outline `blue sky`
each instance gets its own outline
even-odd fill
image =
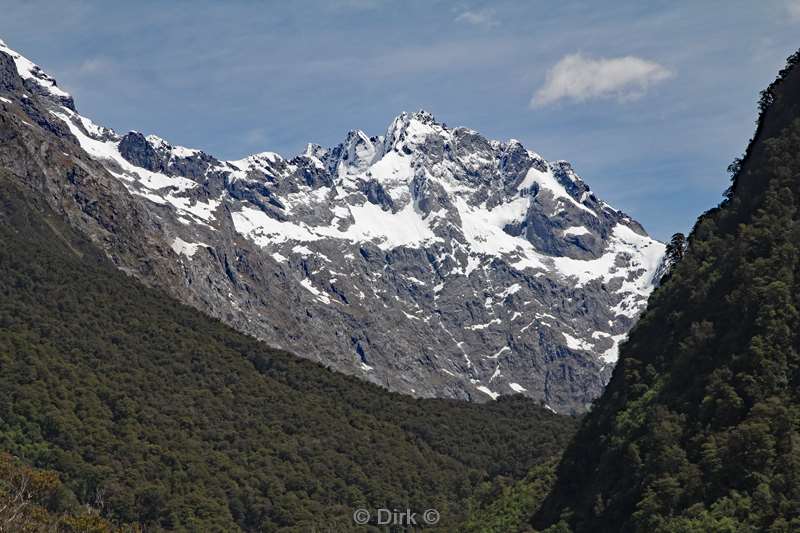
[[[448,125],[469,126],[494,139],[516,138],[548,159],[568,159],[602,199],[638,218],[654,236],[664,240],[676,231],[688,231],[698,214],[717,204],[729,180],[724,168],[742,151],[753,132],[757,97],[800,43],[800,0],[729,1],[529,1],[525,2],[336,0],[325,2],[179,2],[49,2],[0,0],[0,37],[58,79],[61,86],[74,95],[80,113],[119,131],[138,130],[230,160],[265,149],[293,156],[310,141],[329,146],[340,142],[350,128],[380,135],[398,112],[426,109]]]

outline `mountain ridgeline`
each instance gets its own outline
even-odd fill
[[[535,527],[549,531],[695,532],[744,531],[790,532],[800,530],[800,373],[798,297],[800,293],[800,71],[800,51],[789,58],[788,66],[762,95],[757,131],[744,156],[732,164],[733,183],[721,205],[701,216],[690,235],[685,253],[650,299],[646,312],[630,334],[606,391],[583,422],[559,466],[555,486],[534,520]]]
[[[277,531],[352,531],[354,508],[438,509],[441,530],[465,532],[723,532],[800,530],[800,61],[799,51],[762,96],[756,133],[742,158],[732,164],[733,182],[721,205],[700,217],[687,241],[677,235],[665,250],[633,220],[599,200],[565,161],[549,162],[517,143],[489,141],[470,129],[448,127],[424,112],[397,116],[382,137],[355,131],[331,150],[313,145],[290,161],[269,152],[230,162],[133,132],[121,136],[78,115],[71,97],[50,76],[0,42],[0,453],[0,505],[0,520],[8,520],[7,502],[19,502],[21,479],[34,485],[26,512],[16,514],[11,528],[78,530]],[[552,413],[583,411],[611,374],[610,384],[582,421]],[[484,403],[415,398],[385,389],[426,396],[498,401]],[[622,342],[657,281],[661,280],[639,322]],[[303,360],[274,346],[300,349]]]
[[[525,477],[530,468],[553,462],[576,427],[574,418],[556,415],[535,400],[512,394],[484,404],[446,399],[414,399],[269,346],[199,311],[207,302],[230,301],[227,288],[254,258],[225,249],[184,247],[175,252],[176,240],[163,238],[173,220],[127,189],[128,176],[90,156],[58,113],[74,113],[73,100],[36,66],[0,44],[0,452],[0,487],[0,529],[15,531],[105,531],[112,527],[184,531],[352,531],[354,509],[438,509],[442,527],[457,530],[480,495]],[[169,296],[192,284],[217,287],[188,306]],[[184,268],[194,249],[214,267],[204,274]],[[261,299],[264,312],[283,311],[289,298]],[[278,274],[258,281],[262,286],[291,287],[293,282]],[[329,324],[318,350],[341,332]],[[164,178],[137,166],[147,183]],[[121,148],[134,160],[137,146],[131,141]],[[216,230],[233,242],[239,239],[221,226]],[[149,153],[145,148],[139,162],[146,167]],[[177,192],[171,185],[161,191],[166,197]],[[310,345],[306,358],[319,360]],[[21,502],[25,512],[12,512]]]
[[[0,115],[24,142],[0,147],[0,164],[8,166],[111,258],[118,268],[245,333],[392,390],[420,397],[445,397],[481,402],[519,393],[544,402],[559,413],[581,413],[602,391],[616,360],[618,346],[644,306],[662,267],[663,244],[649,237],[638,223],[600,199],[566,161],[548,161],[516,140],[491,141],[472,129],[444,125],[427,112],[400,113],[380,136],[351,130],[340,144],[327,149],[314,144],[290,159],[268,151],[230,162],[138,132],[119,134],[78,114],[72,99],[40,68],[0,42]],[[41,147],[57,145],[65,146],[56,154]]]

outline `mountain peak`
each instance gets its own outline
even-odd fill
[[[301,155],[308,158],[316,160],[317,164],[321,166],[321,161],[327,154],[329,150],[316,143],[308,143],[305,150]]]
[[[205,153],[176,146],[161,137],[133,132],[121,136],[97,126],[67,107],[68,102],[53,97],[54,81],[32,66],[21,69],[32,77],[10,90],[42,96],[31,101],[51,121],[50,134],[72,133],[85,153],[106,168],[118,191],[116,213],[136,209],[157,220],[147,232],[131,231],[120,247],[161,243],[153,254],[171,266],[163,271],[143,271],[139,262],[123,265],[155,285],[167,286],[173,295],[254,336],[390,388],[419,396],[440,396],[488,401],[502,394],[522,393],[544,401],[560,412],[581,412],[601,391],[616,358],[616,349],[647,300],[664,246],[646,236],[625,214],[608,209],[564,162],[549,163],[517,141],[495,142],[468,128],[449,128],[424,110],[397,115],[382,138],[353,128],[335,148],[308,145],[303,155],[286,160],[273,152],[261,152],[237,161],[221,161]],[[164,277],[167,271],[183,276],[178,283]],[[552,380],[544,377],[566,372],[570,379]],[[3,56],[5,69],[14,69],[9,57]]]
[[[432,125],[439,124],[431,113],[423,109],[421,109],[410,114],[410,118],[413,120],[417,120],[425,124]]]
[[[75,110],[73,101],[71,95],[59,87],[55,79],[47,74],[37,65],[19,53],[8,47],[4,41],[0,40],[0,53],[4,53],[10,56],[14,61],[18,73],[26,85],[27,89],[40,95],[54,99],[57,103],[64,106],[73,111]]]
[[[444,125],[437,122],[431,113],[422,110],[411,113],[402,112],[391,122],[384,137],[384,148],[386,152],[396,150],[410,153],[414,147],[423,143],[428,135],[435,134],[442,134],[446,129]]]

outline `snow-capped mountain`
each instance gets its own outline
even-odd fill
[[[0,55],[12,59],[17,80],[7,70],[0,77],[0,115],[25,114],[43,133],[72,143],[81,156],[62,150],[68,161],[93,177],[91,188],[83,182],[58,186],[81,189],[81,200],[60,196],[54,202],[106,250],[119,267],[246,332],[299,354],[398,391],[419,395],[487,400],[503,394],[521,393],[540,399],[557,411],[580,411],[601,392],[617,356],[618,346],[644,306],[662,260],[664,245],[650,238],[636,221],[597,198],[567,161],[549,162],[517,141],[494,142],[467,128],[450,128],[423,111],[397,116],[381,136],[351,130],[340,145],[327,149],[311,143],[302,154],[289,158],[267,151],[236,161],[222,161],[202,151],[174,145],[156,136],[132,132],[121,135],[78,114],[71,99],[48,74],[0,42]],[[91,201],[100,194],[110,222],[104,223]]]

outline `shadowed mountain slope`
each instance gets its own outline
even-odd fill
[[[257,531],[306,531],[315,525],[350,531],[354,507],[438,508],[444,525],[457,523],[467,513],[466,503],[477,486],[499,476],[521,478],[530,466],[561,452],[574,426],[573,418],[557,416],[520,395],[481,405],[449,400],[420,400],[394,393],[267,346],[163,295],[119,271],[96,247],[52,212],[41,198],[18,187],[6,171],[0,169],[0,448],[35,466],[58,472],[67,490],[60,498],[64,509],[85,503],[102,507],[104,516],[117,522],[143,524],[150,530]]]
[[[586,418],[560,464],[556,484],[534,523],[541,528],[552,526],[551,531],[699,532],[704,531],[797,531],[800,527],[800,370],[798,314],[800,248],[800,52],[789,58],[789,65],[762,95],[757,131],[743,158],[730,166],[735,178],[723,204],[701,216],[693,230],[684,257],[650,298],[648,307],[624,347],[608,388]]]

